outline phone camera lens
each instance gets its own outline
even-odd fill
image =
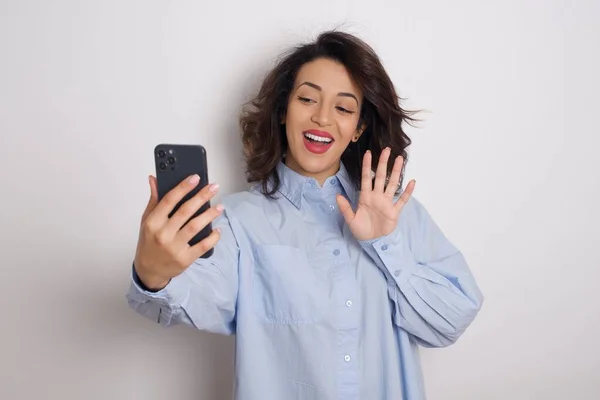
[[[162,170],[165,170],[167,166],[166,165],[164,162],[162,162],[159,164],[159,168]]]
[[[159,157],[165,157],[166,154],[164,150],[159,150],[158,153]]]
[[[168,163],[172,165],[173,164],[175,163],[175,158],[173,157],[169,157],[168,159]]]

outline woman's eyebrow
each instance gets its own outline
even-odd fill
[[[298,88],[302,86],[302,85],[306,85],[315,89],[319,91],[322,91],[322,87],[318,85],[308,81],[305,81],[298,86]],[[359,102],[357,98],[354,94],[346,92],[341,92],[337,94],[337,96],[346,97],[354,98],[358,105],[360,103]]]

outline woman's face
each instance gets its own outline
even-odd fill
[[[362,100],[362,94],[343,65],[329,59],[318,59],[302,66],[297,75],[295,83],[289,98],[285,120],[288,145],[286,160],[286,165],[302,175],[314,177],[322,185],[326,178],[338,172],[341,155],[351,141],[356,141],[364,128],[357,130]]]

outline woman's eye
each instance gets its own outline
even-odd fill
[[[338,106],[337,109],[342,112],[345,113],[349,114],[353,114],[354,112],[355,111],[351,111],[344,108],[340,106]]]
[[[304,97],[299,96],[298,99],[302,102],[306,103],[310,103],[315,102],[312,99]]]

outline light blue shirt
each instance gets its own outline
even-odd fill
[[[354,238],[337,207],[335,196],[341,192],[356,209],[358,194],[343,165],[335,176],[329,177],[321,187],[315,179],[302,176],[281,163],[277,167],[282,184],[275,201],[261,194],[258,187],[224,197],[225,213],[213,223],[222,230],[212,258],[199,259],[161,291],[154,293],[142,290],[134,272],[127,300],[134,310],[166,327],[180,322],[202,330],[224,334],[236,334],[235,400],[363,400],[392,399],[417,400],[426,399],[417,346],[442,347],[454,343],[473,320],[482,305],[483,297],[462,255],[444,235],[421,204],[413,196],[402,210],[396,231],[381,238],[360,242]]]

